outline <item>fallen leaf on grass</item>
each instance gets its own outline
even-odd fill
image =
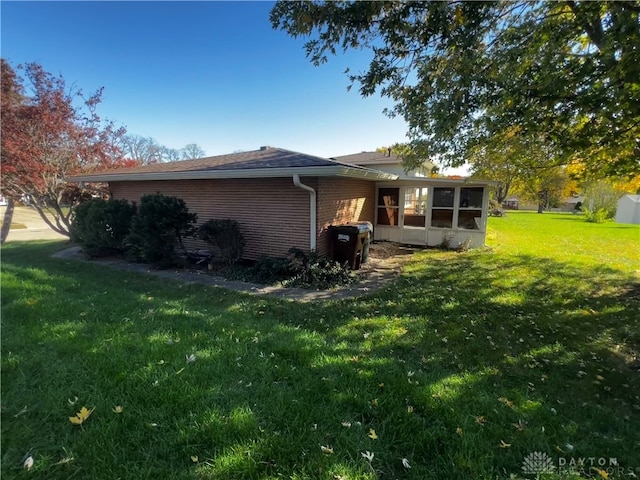
[[[327,446],[321,446],[321,452],[327,454],[333,454],[334,452],[335,451],[331,448]]]
[[[114,413],[119,414],[123,412],[123,407],[119,405],[117,406],[115,406],[112,410]]]
[[[75,425],[82,425],[90,416],[94,409],[89,410],[84,406],[83,406],[80,411],[75,414],[77,415],[73,417],[69,417],[70,422]]]
[[[192,355],[186,355],[186,363],[191,363],[196,361],[196,357],[195,354],[190,354]]]
[[[511,446],[512,445],[505,442],[503,441],[505,440],[501,440],[500,443],[500,448],[510,448]]]
[[[341,424],[343,427],[350,428],[352,426],[351,422],[346,421],[342,421],[344,422],[341,422]]]
[[[499,401],[505,405],[510,408],[512,408],[514,407],[514,403],[506,398],[504,397],[499,397],[498,400]]]
[[[370,429],[369,432],[368,437],[374,440],[378,439],[378,437],[375,430],[374,429]]]
[[[486,420],[484,416],[478,416],[474,418],[476,422],[477,423],[482,426],[486,423]]]
[[[29,470],[33,467],[34,463],[34,460],[32,456],[28,456],[24,461],[23,464],[23,468]]]
[[[410,469],[411,467],[409,463],[408,459],[404,458],[401,459],[403,465],[406,469]]]
[[[190,458],[193,463],[198,463],[199,459],[199,457],[197,456],[191,456]]]
[[[457,427],[456,432],[459,436],[462,436],[463,434],[463,429],[461,427]]]
[[[370,464],[374,457],[375,456],[373,452],[365,451],[367,452],[361,452],[361,456],[368,460],[370,462]]]
[[[525,429],[526,425],[526,423],[521,420],[519,420],[517,421],[519,422],[511,424],[519,431],[523,431]]]
[[[53,465],[63,465],[71,462],[74,461],[74,457],[69,457],[69,456],[64,458],[55,464]]]
[[[595,467],[591,467],[592,471],[593,470],[600,475],[600,477],[604,479],[608,479],[609,477],[608,473],[604,470],[599,469]]]

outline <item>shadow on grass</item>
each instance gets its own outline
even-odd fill
[[[299,478],[466,478],[493,478],[521,472],[523,458],[535,450],[555,457],[617,457],[621,466],[639,466],[638,375],[626,365],[640,345],[637,298],[626,295],[633,280],[605,267],[589,270],[531,257],[502,258],[488,253],[453,254],[434,252],[419,253],[396,284],[379,293],[354,301],[298,304],[197,286],[185,286],[140,274],[116,272],[101,267],[48,259],[52,247],[14,246],[3,251],[2,472],[20,476],[19,460],[28,450],[37,453],[39,473],[50,478],[268,478],[280,476]],[[66,419],[82,405],[97,408],[85,427],[72,427]],[[370,466],[360,453],[367,451],[376,453]],[[412,468],[404,468],[401,459],[407,458]],[[122,415],[110,410],[122,404]],[[332,454],[322,452],[321,445],[332,449]],[[27,413],[15,416],[27,404]]]

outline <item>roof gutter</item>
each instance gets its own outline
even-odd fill
[[[307,185],[301,183],[299,174],[295,173],[297,174],[293,174],[293,182],[296,187],[306,190],[310,193],[310,250],[315,251],[317,247],[316,230],[317,214],[316,195],[316,191],[311,187]]]
[[[145,172],[129,173],[124,170],[120,173],[89,174],[70,177],[65,181],[76,182],[150,181],[155,180],[181,180],[243,178],[270,178],[287,177],[297,174],[305,176],[334,176],[354,178],[359,178],[374,181],[398,179],[397,175],[366,168],[352,168],[345,166],[339,165],[337,166],[307,167],[272,168],[213,170],[204,170],[169,172]]]

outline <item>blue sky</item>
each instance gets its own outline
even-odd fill
[[[272,29],[268,17],[273,2],[2,2],[1,6],[1,55],[14,66],[26,62],[38,62],[49,72],[64,76],[68,85],[74,84],[88,93],[104,86],[104,97],[97,113],[127,128],[129,133],[156,138],[159,143],[172,148],[180,148],[189,143],[197,143],[210,155],[256,149],[262,145],[271,145],[323,156],[348,154],[405,141],[406,125],[402,119],[390,119],[381,112],[391,101],[378,97],[362,98],[355,88],[348,93],[349,80],[343,70],[364,71],[371,53],[357,51],[331,58],[327,64],[315,68],[305,56],[302,39],[295,39]]]

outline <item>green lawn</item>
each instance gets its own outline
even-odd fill
[[[640,476],[640,369],[633,359],[640,351],[639,227],[587,223],[572,215],[515,213],[490,219],[489,249],[460,253],[431,250],[416,254],[396,283],[382,291],[357,300],[301,304],[197,286],[50,257],[63,243],[9,244],[2,249],[2,478],[95,479],[465,479],[536,478],[522,471],[523,459],[534,452],[545,453],[557,463],[586,458],[581,477],[599,477],[587,459],[616,458],[619,465],[609,478]],[[73,425],[69,419],[84,406],[94,411],[82,426]],[[565,471],[539,478],[580,478]],[[21,466],[29,454],[35,462],[29,472]]]

